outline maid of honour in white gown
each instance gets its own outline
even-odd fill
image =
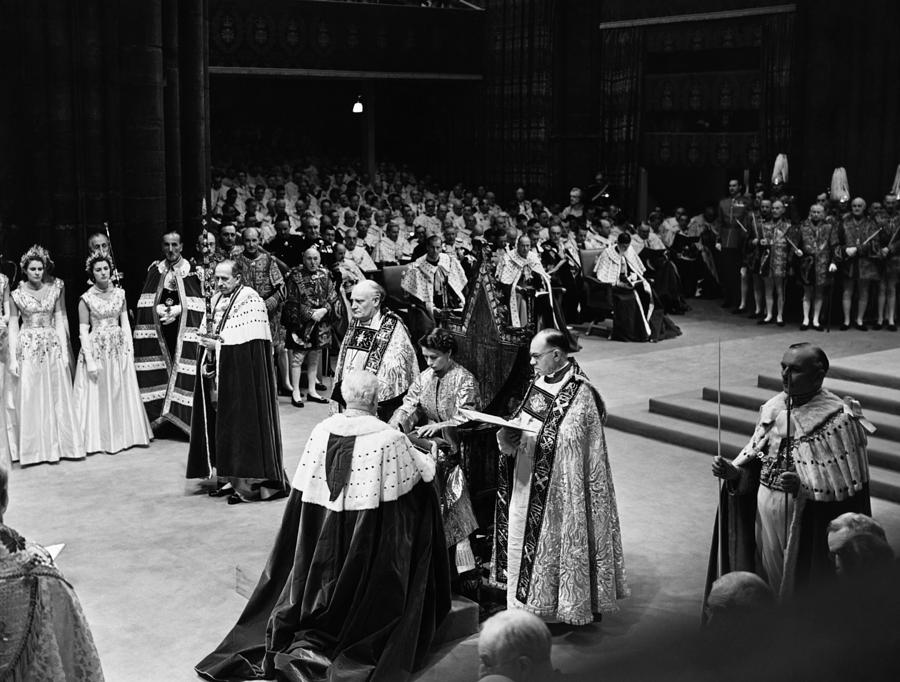
[[[87,260],[87,273],[93,284],[81,297],[78,305],[81,348],[77,363],[74,390],[74,397],[80,429],[87,453],[105,452],[116,453],[134,446],[147,446],[152,438],[152,432],[141,398],[135,370],[130,326],[127,314],[124,290],[111,285],[112,260],[107,256],[97,252]]]
[[[9,327],[8,390],[13,409],[8,414],[14,423],[10,445],[11,459],[25,465],[86,457],[83,440],[75,412],[69,366],[70,358],[62,279],[45,282],[45,273],[52,264],[46,250],[35,244],[21,259],[21,266],[26,278],[10,296]]]

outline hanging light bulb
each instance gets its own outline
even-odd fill
[[[361,100],[361,96],[357,96],[357,101],[353,104],[352,111],[355,114],[359,114],[363,113],[363,104]]]

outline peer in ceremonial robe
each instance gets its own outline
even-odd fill
[[[631,236],[626,232],[621,232],[615,244],[609,247],[598,256],[595,266],[595,275],[599,281],[612,286],[614,309],[614,317],[611,338],[624,341],[654,342],[680,335],[680,329],[665,316],[659,305],[658,298],[645,276],[646,268],[631,246]]]
[[[104,452],[111,454],[136,446],[147,446],[154,436],[142,402],[135,369],[132,335],[126,305],[124,289],[112,286],[110,279],[113,264],[109,257],[99,252],[87,259],[87,271],[94,284],[82,295],[78,305],[81,348],[77,364],[73,395],[86,453]]]
[[[507,609],[525,609],[548,621],[582,625],[593,622],[600,614],[618,611],[618,600],[629,596],[616,500],[603,427],[606,417],[604,401],[569,354],[568,339],[557,330],[541,330],[531,342],[530,354],[535,376],[513,417],[526,431],[503,427],[497,434],[501,455],[499,466],[491,583],[506,590]]]
[[[566,248],[562,240],[563,230],[562,225],[552,225],[549,229],[549,239],[540,246],[541,261],[545,271],[550,275],[552,283],[562,290],[562,300],[566,321],[575,322],[578,318],[578,306],[580,295],[580,264],[578,256]]]
[[[378,268],[366,249],[359,241],[359,231],[356,229],[346,230],[344,237],[344,244],[346,248],[346,253],[345,258],[349,259],[355,262],[363,272],[368,273],[374,272]]]
[[[171,423],[186,434],[190,434],[190,428],[195,376],[194,367],[198,355],[197,333],[205,308],[201,282],[188,261],[182,258],[182,241],[179,232],[169,232],[163,236],[163,259],[151,264],[137,305],[134,338],[135,367],[145,409],[152,426],[156,428],[165,422]]]
[[[73,401],[67,324],[64,312],[64,291],[62,280],[54,279],[52,285],[45,282],[45,272],[52,264],[48,252],[36,244],[23,255],[20,265],[27,278],[11,293],[9,319],[9,389],[14,421],[11,442],[11,459],[25,465],[85,457],[85,448]]]
[[[384,234],[375,247],[373,253],[373,259],[379,267],[383,267],[387,265],[398,265],[403,258],[403,255],[407,247],[406,242],[400,236],[400,226],[393,221],[386,225]]]
[[[212,301],[212,335],[203,334],[200,338],[203,351],[197,361],[193,416],[186,477],[190,479],[217,479],[218,487],[209,493],[213,496],[229,496],[228,504],[277,498],[284,495],[287,485],[282,458],[281,435],[270,326],[266,305],[254,288],[243,285],[243,273],[239,261],[225,260],[216,266],[215,276],[218,292]]]
[[[545,270],[538,252],[532,248],[533,241],[526,235],[520,235],[516,240],[514,249],[506,249],[497,267],[495,275],[498,281],[509,289],[509,306],[511,327],[523,327],[531,322],[528,317],[527,294],[533,294],[535,323],[541,326],[547,325],[565,329],[565,319],[554,301],[550,276]]]
[[[439,506],[434,483],[434,465],[427,455],[412,446],[406,436],[375,417],[381,386],[370,372],[350,371],[344,377],[346,410],[316,424],[302,454],[274,546],[257,585],[237,623],[216,649],[196,665],[202,678],[224,682],[251,679],[316,680],[405,680],[425,662],[434,633],[450,609],[450,581]]]
[[[401,286],[414,300],[416,304],[410,311],[410,321],[411,333],[418,338],[425,335],[452,315],[452,311],[461,310],[465,304],[464,290],[466,285],[466,276],[458,259],[453,255],[441,251],[442,243],[440,235],[432,235],[427,242],[427,253],[412,263],[403,274]]]
[[[822,387],[830,363],[822,349],[805,342],[789,346],[780,363],[784,390],[762,405],[752,438],[734,461],[715,456],[712,467],[713,475],[724,480],[712,548],[706,592],[717,577],[734,570],[754,571],[769,583],[775,593],[786,599],[800,589],[835,574],[826,543],[829,521],[848,511],[871,515],[867,434],[875,430],[854,398],[842,398]]]

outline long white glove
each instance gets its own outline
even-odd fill
[[[89,324],[79,324],[79,336],[81,343],[82,353],[85,360],[85,365],[88,376],[91,380],[96,380],[98,373],[98,367],[95,359],[93,356],[93,352],[90,335],[90,328]]]
[[[64,367],[69,368],[69,353],[68,336],[66,326],[65,318],[62,312],[57,311],[54,315],[55,330],[59,341],[61,356]]]

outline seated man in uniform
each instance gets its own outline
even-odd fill
[[[266,679],[405,679],[423,664],[436,629],[450,609],[449,570],[431,459],[413,447],[405,435],[376,418],[380,389],[378,378],[366,371],[348,371],[342,380],[346,410],[316,425],[300,460],[277,539],[258,584],[238,622],[219,647],[196,666],[197,673],[210,680]]]

